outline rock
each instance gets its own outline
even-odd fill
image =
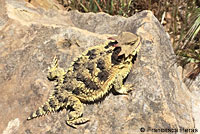
[[[150,133],[155,133],[161,129],[167,133],[171,131],[177,131],[184,134],[183,128],[195,130],[197,115],[193,114],[192,107],[192,96],[183,82],[174,60],[174,54],[169,37],[165,32],[163,28],[150,11],[144,11],[127,18],[116,16],[111,16],[104,13],[90,13],[84,14],[77,11],[66,12],[61,10],[46,8],[36,4],[32,5],[24,1],[12,0],[1,1],[0,28],[0,85],[1,89],[0,100],[0,133],[7,134],[15,133],[22,134],[29,134],[40,133],[51,134],[70,133],[77,134],[81,133],[88,134],[100,133],[109,134],[122,134],[139,133],[144,129]],[[53,87],[53,83],[47,80],[47,69],[56,54],[60,57],[59,63],[61,67],[68,67],[71,61],[88,47],[102,43],[109,37],[114,34],[118,34],[123,31],[128,31],[137,34],[142,37],[142,47],[134,66],[126,82],[134,85],[135,90],[127,96],[110,94],[100,103],[85,106],[84,116],[90,118],[90,122],[79,126],[77,130],[70,127],[65,124],[66,112],[65,110],[28,121],[26,120],[29,115],[46,101]]]
[[[194,81],[187,79],[187,80],[186,84],[191,92],[192,96],[191,98],[192,104],[192,115],[194,119],[194,123],[196,128],[200,128],[200,113],[199,115],[200,111],[199,113],[200,109],[200,97],[199,99],[200,93],[200,74],[199,74]],[[188,81],[189,83],[189,84],[187,83]]]

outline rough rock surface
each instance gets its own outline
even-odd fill
[[[7,134],[59,134],[63,133],[84,134],[125,134],[140,133],[140,128],[151,129],[164,129],[197,128],[200,132],[200,126],[198,121],[197,106],[192,104],[192,95],[183,83],[173,59],[174,53],[169,38],[160,24],[150,11],[143,11],[129,18],[125,18],[118,16],[110,16],[104,13],[100,13],[96,14],[92,13],[84,14],[76,11],[66,12],[59,10],[48,9],[48,7],[36,6],[21,0],[0,0],[0,83],[0,133]],[[31,111],[35,110],[46,101],[54,84],[46,79],[47,69],[55,55],[59,55],[60,59],[59,63],[61,67],[68,67],[71,61],[88,47],[102,43],[108,37],[114,34],[118,34],[123,31],[127,31],[138,34],[142,37],[142,47],[131,73],[126,82],[131,83],[135,85],[135,90],[126,96],[110,94],[100,103],[92,105],[85,105],[85,109],[84,116],[90,117],[91,121],[85,124],[80,125],[78,129],[73,129],[65,124],[65,119],[67,111],[62,111],[58,113],[54,113],[29,121],[26,120]],[[149,131],[149,133],[155,133],[155,131]],[[70,42],[78,42],[71,44]],[[196,101],[198,105],[200,101]]]
[[[200,119],[199,121],[200,117],[200,96],[199,98],[200,94],[200,75],[198,75],[195,80],[195,81],[192,82],[190,86],[189,84],[189,87],[188,87],[191,92],[192,98],[191,96],[192,106],[192,116],[194,117],[194,121],[195,127],[199,129],[200,131]]]

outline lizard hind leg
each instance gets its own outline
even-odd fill
[[[85,123],[89,121],[89,119],[84,117],[82,117],[84,109],[83,105],[78,98],[74,96],[70,96],[68,99],[69,106],[72,108],[72,111],[70,111],[67,117],[66,124],[67,124],[72,127],[75,128],[76,128],[76,125]]]

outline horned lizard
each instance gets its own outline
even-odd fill
[[[48,76],[49,80],[55,80],[56,84],[54,89],[47,102],[39,108],[28,117],[28,120],[44,115],[50,112],[58,111],[61,109],[71,109],[66,119],[66,124],[75,128],[76,128],[78,124],[86,123],[89,119],[85,117],[82,117],[84,109],[83,103],[94,103],[102,98],[113,88],[117,93],[122,94],[127,94],[131,90],[130,85],[123,85],[123,80],[129,73],[132,67],[132,61],[137,54],[141,46],[140,38],[134,34],[128,32],[124,32],[119,35],[109,38],[110,40],[106,41],[104,44],[92,47],[87,50],[80,56],[74,60],[69,68],[65,70],[65,69],[59,67],[57,58],[54,59],[49,69]]]

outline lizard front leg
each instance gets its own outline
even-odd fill
[[[116,77],[116,78],[113,84],[114,88],[117,93],[126,95],[131,91],[133,90],[132,86],[133,87],[131,84],[127,84],[123,85],[123,79],[125,79],[121,76],[119,75],[117,76]]]

